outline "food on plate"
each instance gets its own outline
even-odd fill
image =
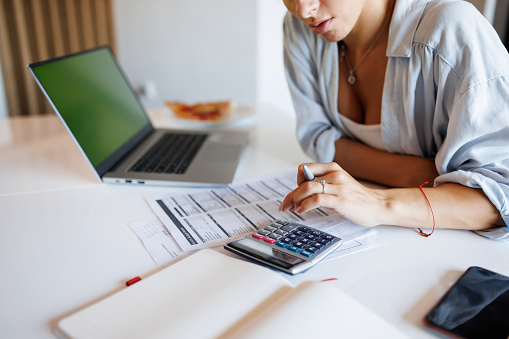
[[[178,102],[174,102],[166,101],[165,103],[179,118],[202,121],[220,121],[230,116],[235,106],[234,101],[222,101],[205,103],[191,104],[186,104]]]

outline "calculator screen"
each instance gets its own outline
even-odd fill
[[[275,265],[288,269],[304,261],[301,259],[282,252],[268,246],[260,242],[255,241],[248,238],[242,238],[232,242],[228,245],[245,253],[258,258]]]

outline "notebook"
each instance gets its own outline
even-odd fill
[[[247,134],[243,132],[186,131],[154,128],[125,75],[116,61],[109,47],[105,46],[29,65],[29,70],[96,174],[102,182],[116,183],[184,186],[208,186],[225,185],[232,182],[243,150],[247,143]]]
[[[60,319],[55,331],[60,337],[73,338],[221,338],[225,339],[250,338],[381,338],[401,339],[405,337],[402,333],[363,305],[328,282],[308,281],[294,286],[280,274],[258,265],[233,258],[210,249],[199,251],[163,270],[130,286],[111,296]]]

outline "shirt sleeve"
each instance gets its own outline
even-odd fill
[[[509,74],[484,81],[473,86],[466,91],[455,101],[449,119],[446,138],[436,157],[437,166],[441,174],[435,181],[435,185],[452,182],[475,188],[481,188],[489,199],[500,212],[506,226],[485,231],[478,231],[477,233],[493,239],[509,239],[509,115],[507,101],[509,94]]]
[[[332,124],[325,111],[325,106],[319,84],[319,71],[316,63],[316,59],[319,52],[317,46],[319,42],[317,37],[311,36],[312,32],[288,12],[283,23],[284,41],[284,56],[285,70],[288,84],[297,118],[297,138],[304,152],[318,162],[328,162],[333,161],[335,154],[335,141],[339,139],[342,133]]]

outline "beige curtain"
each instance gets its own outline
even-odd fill
[[[109,45],[115,52],[112,13],[112,0],[0,0],[0,58],[9,112],[10,116],[44,114],[52,111],[34,80],[27,69],[28,64],[103,45]]]

